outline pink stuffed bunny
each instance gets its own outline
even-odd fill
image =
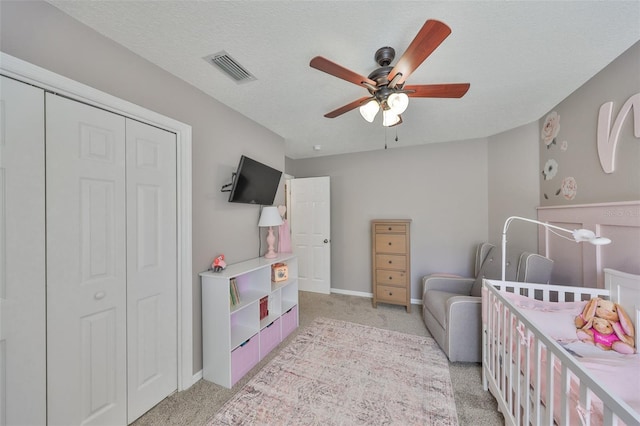
[[[580,315],[575,318],[575,324],[577,328],[577,336],[581,341],[592,343],[604,350],[612,350],[624,354],[631,354],[635,353],[635,344],[634,340],[635,332],[633,324],[630,319],[621,306],[611,301],[602,299],[597,297],[590,300]]]

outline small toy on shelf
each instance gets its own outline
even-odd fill
[[[222,254],[215,258],[211,266],[211,270],[213,270],[213,272],[219,272],[226,268],[226,263],[224,259],[224,255]]]
[[[279,282],[288,280],[288,266],[284,263],[276,263],[272,265],[271,282]]]

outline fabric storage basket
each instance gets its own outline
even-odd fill
[[[280,317],[260,331],[260,361],[272,350],[281,342],[281,325]]]
[[[282,340],[284,340],[291,332],[297,328],[298,322],[298,310],[297,305],[282,315]]]
[[[249,339],[231,352],[231,382],[232,386],[259,362],[259,347],[258,336],[254,335]]]

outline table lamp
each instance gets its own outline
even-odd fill
[[[275,236],[273,232],[273,226],[279,226],[283,224],[283,221],[276,206],[266,206],[262,208],[262,209],[258,225],[260,227],[269,227],[268,232],[267,239],[268,249],[264,257],[267,258],[275,258],[277,255],[274,250]]]

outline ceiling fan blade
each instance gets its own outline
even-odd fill
[[[339,108],[324,115],[324,117],[329,118],[334,118],[354,109],[362,105],[363,102],[367,100],[372,99],[371,97],[363,97]]]
[[[398,72],[403,74],[397,84],[402,84],[411,73],[442,43],[451,32],[451,29],[445,24],[436,20],[427,20],[407,49],[389,74],[388,79],[392,80]]]
[[[420,85],[407,85],[403,87],[403,91],[415,91],[406,94],[410,97],[443,98],[460,98],[466,94],[470,87],[470,83],[454,83],[450,84],[442,84]]]
[[[318,56],[313,58],[310,62],[311,67],[319,70],[339,78],[357,85],[362,85],[363,82],[370,84],[368,85],[376,86],[376,82],[339,65],[321,56]]]

